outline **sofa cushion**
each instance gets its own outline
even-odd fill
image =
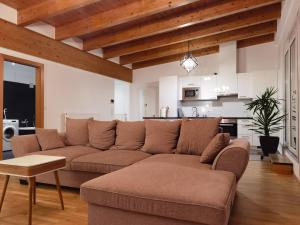
[[[109,149],[115,142],[115,134],[116,124],[117,122],[115,120],[111,121],[98,121],[92,120],[88,122],[89,137],[89,141],[90,145],[98,149],[105,150]]]
[[[83,156],[81,155],[91,154],[97,152],[99,152],[100,151],[94,148],[83,146],[67,146],[69,147],[60,148],[52,150],[41,151],[37,152],[29,153],[32,155],[42,155],[57,156],[61,156],[66,157],[66,169],[71,169],[71,161],[78,157]]]
[[[141,149],[144,144],[145,140],[145,125],[144,121],[128,121],[130,122],[124,121],[118,121],[116,131],[116,137],[115,146],[112,147],[112,149],[126,150],[130,149],[135,150]]]
[[[88,144],[89,140],[88,129],[88,121],[92,120],[91,118],[89,119],[76,119],[66,118],[66,140],[68,145],[75,146],[80,145],[84,146]]]
[[[188,221],[196,223],[216,225],[227,224],[230,212],[231,205],[236,191],[236,182],[235,177],[232,173],[224,171],[200,170],[184,166],[175,166],[171,164],[163,163],[144,163],[143,161],[123,169],[89,181],[81,185],[81,197],[88,202],[92,204],[134,212]]]
[[[37,128],[36,131],[37,138],[42,150],[50,150],[52,149],[64,147],[65,145],[58,133],[59,132],[55,129],[41,129]]]
[[[203,163],[213,163],[214,160],[217,155],[229,144],[230,140],[230,134],[228,133],[219,133],[214,137],[205,149],[202,154],[200,158],[200,162]]]
[[[158,155],[154,155],[142,161],[141,163],[154,163],[155,165],[159,163],[169,164],[170,165],[188,167],[198,169],[203,169],[207,170],[211,169],[212,165],[211,164],[199,163],[200,159],[200,156],[192,155],[171,154],[156,154]]]
[[[91,172],[106,174],[123,168],[148,157],[151,155],[141,151],[125,150],[109,150],[107,151],[100,152],[93,154],[86,155],[75,159],[72,161],[71,166],[72,170]]]
[[[146,130],[146,134],[145,143],[142,149],[142,151],[144,151],[151,154],[168,153],[172,153],[175,149],[176,147],[179,134],[181,122],[180,120],[172,121],[162,121],[146,120],[145,123]]]
[[[178,141],[176,153],[182,154],[201,155],[204,150],[213,138],[219,131],[219,125],[221,118],[211,118],[207,119],[187,120],[183,120],[182,122],[179,140]]]

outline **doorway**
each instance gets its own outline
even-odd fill
[[[2,137],[0,143],[0,159],[12,158],[11,145],[11,138],[16,135],[21,135],[35,133],[35,128],[44,128],[44,105],[43,74],[43,65],[38,63],[6,55],[0,54],[0,92],[2,96],[0,98],[0,107],[3,111],[2,116],[2,123],[0,123],[0,127],[2,131]]]

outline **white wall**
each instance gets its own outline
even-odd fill
[[[106,120],[111,119],[113,115],[112,114],[110,100],[114,98],[114,79],[103,76],[67,66],[20,53],[6,49],[0,47],[0,53],[6,54],[44,64],[44,85],[45,107],[45,128],[55,128],[63,130],[63,113],[77,113],[96,114],[100,114],[100,118]]]
[[[104,76],[60,64],[7,49],[3,48],[0,48],[0,53],[6,54],[44,64],[44,70],[45,120],[45,128],[57,128],[63,131],[64,119],[64,113],[99,114],[99,118],[106,120],[113,118],[113,109],[110,100],[114,98],[114,79],[109,78]],[[10,8],[0,3],[0,18],[16,23],[17,17],[16,10]],[[38,23],[29,26],[30,29],[38,32],[44,35],[51,37],[53,36],[53,27],[42,23]],[[66,43],[80,48],[81,44],[78,40],[67,40]]]
[[[300,9],[300,0],[289,0],[283,2],[283,7],[282,14],[281,18],[279,22],[278,31],[276,38],[277,42],[279,46],[279,52],[280,56],[279,60],[279,81],[281,85],[281,89],[279,91],[280,97],[284,97],[285,84],[284,69],[284,59],[285,49],[288,42],[289,42],[290,36],[294,31],[296,27],[297,15]],[[300,159],[295,159],[290,153],[286,151],[285,153],[288,157],[293,163],[294,174],[300,179]],[[300,32],[300,28],[298,24],[298,35]],[[298,45],[298,56],[299,54],[299,47]],[[298,90],[300,86],[298,82]],[[300,76],[299,71],[298,72],[298,76]],[[300,66],[298,61],[298,67]],[[299,142],[299,136],[297,140]],[[299,112],[298,119],[300,116]],[[300,21],[300,15],[299,18]],[[298,58],[299,61],[299,55]],[[300,101],[300,99],[297,100]],[[300,104],[300,102],[297,103]]]
[[[276,71],[279,67],[279,47],[276,42],[270,42],[272,43],[267,43],[249,47],[239,49],[238,52],[238,73],[246,73],[254,71],[263,70],[271,70],[276,69]]]

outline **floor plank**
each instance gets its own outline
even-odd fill
[[[300,183],[293,175],[287,175],[277,174],[271,171],[269,162],[251,161],[244,176],[239,184],[237,196],[229,225],[300,225]],[[60,203],[55,186],[38,185],[37,190],[37,205],[33,206],[33,224],[42,225],[87,225],[87,206],[80,199],[78,190],[64,188],[63,193],[65,204],[65,210],[60,210]],[[2,211],[0,215],[0,225],[22,225],[27,223],[27,186],[19,185],[17,178],[12,178],[9,184]],[[0,184],[1,192],[4,182],[4,177],[0,177]]]

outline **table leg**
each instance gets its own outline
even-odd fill
[[[35,177],[31,177],[29,178],[28,193],[29,194],[28,199],[29,203],[28,208],[29,206],[28,211],[28,225],[31,225],[32,223],[32,205],[33,197],[32,193],[33,194],[34,178]]]
[[[36,202],[36,179],[37,178],[33,177],[33,203],[35,206]]]
[[[5,180],[3,189],[1,198],[0,203],[0,213],[1,211],[4,200],[8,184],[10,177],[9,175],[5,175]]]
[[[58,171],[56,171],[54,172],[56,183],[56,185],[59,196],[62,210],[64,210],[64,205],[63,198],[61,190],[60,182],[59,180]]]

